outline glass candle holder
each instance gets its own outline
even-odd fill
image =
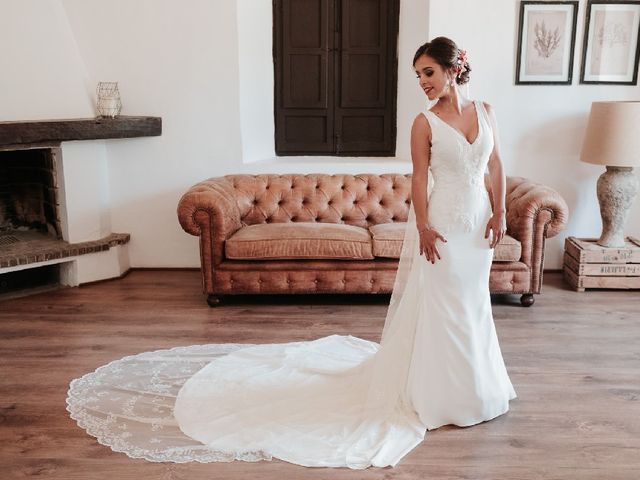
[[[99,82],[96,89],[97,97],[97,112],[100,117],[107,117],[114,118],[120,114],[122,106],[120,95],[118,88],[118,82]]]

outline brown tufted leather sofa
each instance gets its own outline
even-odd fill
[[[217,305],[223,295],[267,293],[390,293],[393,288],[410,202],[411,174],[257,174],[238,174],[211,178],[195,185],[182,196],[177,211],[180,223],[185,231],[199,237],[203,289],[211,306]],[[490,277],[491,293],[522,293],[521,301],[524,306],[532,305],[542,283],[545,238],[555,236],[566,224],[568,208],[564,200],[552,189],[520,177],[507,177],[506,205],[508,234],[495,251]]]

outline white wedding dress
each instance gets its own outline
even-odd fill
[[[393,466],[424,439],[426,431],[448,424],[469,426],[504,414],[516,394],[506,371],[493,322],[488,285],[493,252],[483,234],[492,210],[483,178],[493,143],[489,119],[481,101],[474,101],[480,132],[473,143],[430,111],[424,112],[432,127],[431,170],[434,182],[429,198],[429,220],[449,241],[438,245],[442,259],[431,265],[419,252],[414,208],[411,203],[398,271],[380,343],[345,335],[331,335],[314,340],[274,344],[213,344],[188,346],[139,354],[119,359],[71,382],[66,405],[72,417],[102,444],[133,457],[156,461],[182,462],[255,461],[276,458],[303,466],[363,468]]]

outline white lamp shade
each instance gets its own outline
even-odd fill
[[[594,164],[623,167],[632,167],[640,165],[640,101],[608,101],[606,102],[593,102],[591,108],[588,124],[580,157],[582,161]]]

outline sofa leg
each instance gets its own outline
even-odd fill
[[[521,305],[525,307],[529,307],[533,305],[535,301],[533,294],[523,294],[520,299]]]
[[[207,302],[210,307],[215,307],[220,305],[221,301],[221,297],[211,294],[207,296]]]

